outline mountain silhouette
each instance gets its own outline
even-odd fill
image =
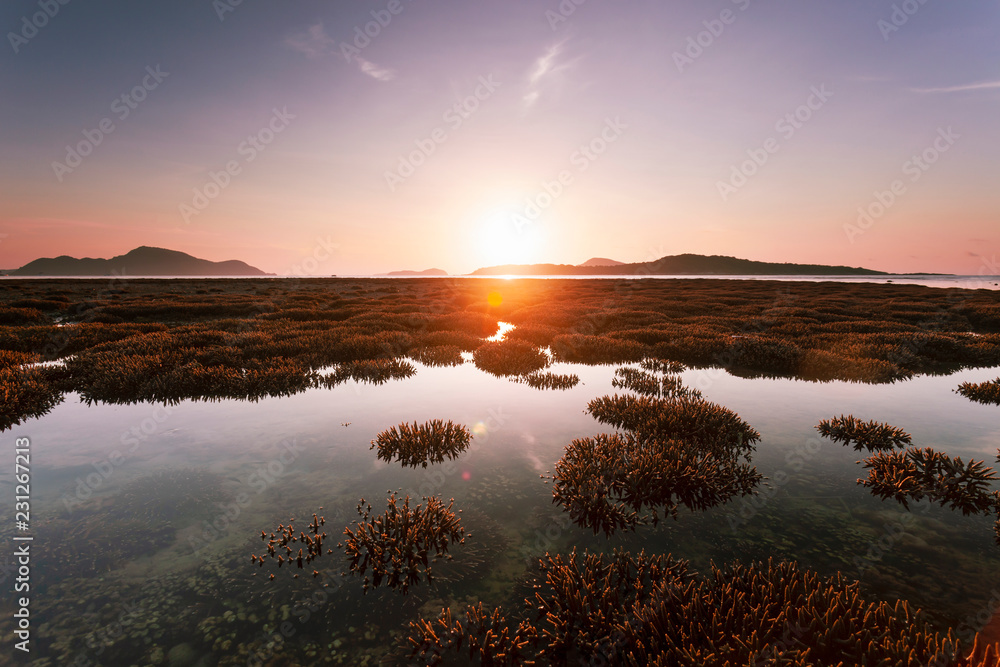
[[[606,266],[619,266],[625,263],[611,259],[599,257],[593,257],[577,266],[583,267]]]
[[[135,277],[172,276],[263,276],[272,275],[238,260],[215,262],[197,258],[182,252],[159,248],[142,246],[125,254],[108,259],[76,258],[65,255],[53,258],[39,258],[9,273],[13,276],[128,276]]]
[[[504,265],[477,269],[470,275],[891,275],[885,272],[856,267],[805,264],[761,262],[725,256],[709,256],[693,254],[682,254],[665,257],[649,262],[619,264],[610,266],[593,264],[593,259],[582,265],[535,264],[529,265]]]

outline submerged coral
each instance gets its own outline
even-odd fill
[[[579,375],[573,374],[559,374],[547,372],[536,371],[525,375],[517,376],[514,381],[522,382],[536,389],[553,389],[564,390],[574,388],[580,381]]]
[[[439,346],[422,347],[413,349],[409,353],[410,357],[423,364],[429,366],[456,366],[465,363],[461,354],[462,350],[459,346],[453,345],[437,345]]]
[[[328,387],[333,387],[350,380],[377,385],[383,384],[393,379],[407,379],[416,373],[414,366],[405,360],[394,358],[385,358],[383,359],[368,359],[341,363],[330,374],[317,376],[317,384]]]
[[[388,498],[386,511],[379,515],[372,516],[372,506],[362,499],[357,508],[361,520],[355,522],[355,528],[347,527],[344,531],[345,540],[339,544],[350,559],[349,571],[364,578],[364,590],[384,584],[405,594],[410,586],[433,581],[431,559],[452,558],[448,553],[449,546],[454,543],[463,544],[470,535],[466,534],[456,513],[452,511],[454,500],[446,506],[438,497],[424,498],[425,503],[411,508],[409,495],[400,502],[393,491]]]
[[[118,516],[152,522],[175,519],[210,508],[211,504],[226,498],[221,476],[207,470],[181,469],[161,472],[136,479],[125,486],[119,494],[114,497],[112,506],[109,511]]]
[[[685,396],[677,399],[664,399],[617,394],[592,400],[588,405],[588,412],[601,422],[642,435],[655,437],[662,440],[676,440],[704,447],[719,455],[730,455],[750,452],[761,435],[729,409],[696,397]]]
[[[725,503],[734,497],[754,494],[762,476],[749,463],[717,455],[689,442],[642,437],[603,434],[595,437],[575,440],[567,447],[553,474],[553,502],[562,506],[579,525],[610,535],[620,529],[632,529],[645,521],[658,522],[661,513],[675,518],[680,505],[693,510],[703,510]]]
[[[13,364],[6,367],[0,367],[0,433],[27,420],[45,415],[63,400],[63,393],[60,387],[52,381],[50,371],[44,368]],[[8,355],[7,362],[14,362],[12,355]]]
[[[991,381],[976,383],[964,382],[955,391],[960,394],[971,400],[982,403],[1000,405],[1000,378]]]
[[[941,667],[996,667],[998,647],[979,645],[977,637],[969,647],[951,635],[935,632],[920,610],[912,610],[906,602],[870,602],[861,595],[857,584],[838,574],[827,579],[790,561],[714,566],[705,578],[689,573],[687,563],[668,556],[617,552],[610,556],[574,552],[568,555],[551,555],[538,561],[542,577],[516,620],[509,620],[501,608],[486,610],[481,604],[466,607],[462,619],[455,619],[448,608],[436,620],[410,623],[411,657],[419,657],[424,664],[438,665],[450,654],[468,652],[468,658],[484,665],[555,664],[613,664],[633,667],[712,664],[727,667],[768,664],[800,667],[873,664],[888,665],[935,665]]]
[[[903,452],[881,452],[864,460],[864,467],[869,470],[868,478],[857,482],[871,490],[872,494],[883,499],[893,498],[908,508],[908,501],[919,501],[925,498],[940,505],[961,511],[965,514],[981,514],[1000,512],[1000,492],[990,492],[991,482],[998,479],[992,468],[985,466],[984,462],[971,460],[965,464],[959,456],[954,458],[930,448],[913,448]]]
[[[866,448],[869,452],[884,451],[890,451],[897,448],[904,448],[912,443],[911,435],[897,427],[874,421],[865,422],[857,419],[852,415],[842,416],[822,421],[815,427],[822,436],[829,438],[835,442],[841,442],[846,445],[853,443],[854,450],[859,451]]]
[[[630,530],[647,521],[657,524],[661,513],[676,518],[680,505],[695,510],[704,510],[727,502],[733,498],[754,494],[762,477],[748,461],[760,434],[726,408],[689,395],[678,398],[653,398],[615,395],[594,399],[587,409],[601,421],[628,430],[627,434],[602,435],[575,440],[568,445],[553,474],[553,502],[562,506],[577,524],[610,535],[621,529]]]
[[[680,378],[675,375],[666,375],[660,376],[647,372],[628,367],[616,369],[615,377],[612,381],[612,385],[617,388],[627,389],[642,395],[658,398],[679,398],[684,397],[699,398],[703,395],[697,390],[685,386]]]
[[[473,358],[477,368],[498,376],[523,375],[540,370],[549,365],[549,359],[546,354],[530,343],[518,340],[488,341],[475,350]]]
[[[381,432],[371,444],[371,449],[378,448],[378,458],[389,462],[395,459],[405,466],[418,467],[427,467],[428,463],[442,463],[446,458],[455,459],[468,448],[472,435],[466,426],[449,421],[445,422],[436,418],[421,425],[415,422],[412,426],[406,422]]]

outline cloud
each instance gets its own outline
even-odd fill
[[[307,31],[288,36],[285,40],[285,45],[293,50],[303,54],[308,58],[318,58],[331,52],[335,47],[337,41],[326,35],[322,22],[309,27]]]
[[[337,52],[337,41],[327,35],[321,22],[309,27],[306,31],[290,35],[283,41],[287,47],[312,59],[318,58]],[[363,73],[379,81],[389,81],[395,77],[394,70],[382,67],[358,55],[348,58],[349,61],[354,62]]]
[[[911,92],[922,93],[945,93],[1000,89],[1000,81],[994,81],[990,82],[985,82],[948,87],[926,88],[911,88]]]
[[[381,67],[359,56],[355,56],[354,60],[358,64],[361,71],[366,74],[380,81],[388,81],[394,78],[395,74],[394,70]]]
[[[528,84],[527,89],[522,99],[522,103],[525,109],[532,107],[539,99],[541,95],[541,88],[556,75],[575,66],[577,59],[566,62],[559,62],[559,57],[563,52],[568,38],[549,46],[542,55],[536,59],[528,76]]]
[[[560,42],[548,48],[545,54],[536,60],[534,69],[530,76],[530,82],[534,84],[541,80],[547,74],[553,70],[555,66],[555,60],[562,50],[564,42]]]

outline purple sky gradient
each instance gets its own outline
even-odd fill
[[[631,262],[687,252],[730,255],[759,260],[853,265],[892,271],[976,273],[995,260],[1000,230],[1000,4],[990,1],[785,1],[748,0],[472,2],[417,0],[327,3],[300,1],[71,2],[11,0],[0,9],[5,44],[0,45],[0,268],[14,268],[42,255],[112,256],[142,245],[168,247],[212,260],[242,259],[267,271],[346,275],[438,267],[455,274],[507,262],[579,263],[595,255]],[[90,153],[77,160],[66,147]]]

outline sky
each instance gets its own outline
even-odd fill
[[[437,267],[456,275],[494,264],[544,262],[576,264],[595,256],[634,263],[682,253],[727,255],[756,260],[860,266],[894,272],[1000,273],[1000,3],[995,0],[674,0],[373,0],[369,2],[167,0],[5,0],[0,12],[0,268],[15,268],[41,256],[112,257],[142,245],[170,248],[215,261],[239,259],[276,274],[347,275]]]

